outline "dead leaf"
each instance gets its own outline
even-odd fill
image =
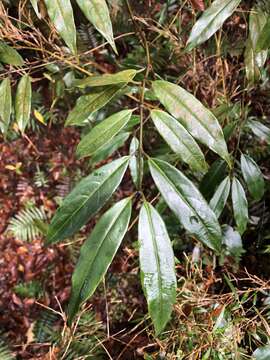
[[[195,10],[204,11],[205,9],[205,7],[204,0],[190,0],[191,4]]]

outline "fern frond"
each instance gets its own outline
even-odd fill
[[[8,227],[8,231],[11,231],[15,237],[24,241],[32,241],[36,237],[41,234],[40,226],[37,225],[36,222],[44,221],[46,218],[45,212],[44,212],[43,208],[31,207],[20,211],[15,217],[11,219]]]
[[[56,314],[50,311],[46,310],[45,310],[43,311],[42,311],[39,318],[35,323],[33,331],[35,339],[35,342],[39,343],[54,342],[59,336],[60,338],[60,333],[58,337],[56,332],[53,327],[55,323],[58,318]]]
[[[3,340],[0,340],[0,360],[15,360],[15,358],[12,354],[10,350]]]
[[[48,180],[47,180],[44,172],[40,170],[40,168],[38,167],[36,172],[34,176],[34,181],[35,185],[39,188],[44,187],[46,187],[48,183]]]
[[[13,289],[15,293],[19,296],[23,298],[33,298],[37,299],[41,296],[42,292],[42,287],[40,282],[38,281],[34,280],[26,283],[22,283],[15,285]]]

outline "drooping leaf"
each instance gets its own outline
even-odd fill
[[[223,229],[223,243],[226,247],[226,250],[229,255],[235,257],[238,261],[244,252],[242,240],[240,234],[236,231],[230,226],[226,225]]]
[[[165,81],[153,81],[153,88],[156,95],[160,101],[171,114],[188,130],[190,134],[222,157],[230,165],[231,163],[230,158],[224,138],[223,133],[218,121],[212,113],[202,105],[200,101],[195,98],[195,97],[179,86]]]
[[[127,230],[131,214],[131,198],[127,198],[117,203],[104,214],[101,217],[90,235],[82,247],[80,252],[80,256],[72,277],[72,290],[68,308],[68,319],[70,325],[79,308],[82,303],[92,296],[92,295],[105,274],[117,251]]]
[[[20,54],[13,48],[2,41],[0,41],[0,62],[15,66],[22,66],[24,63],[24,61]]]
[[[161,194],[171,210],[172,210],[183,226],[187,231],[194,235],[205,244],[209,247],[219,252],[221,247],[221,242],[222,236],[220,226],[215,215],[199,191],[191,181],[177,169],[168,163],[164,161],[156,159],[149,159],[149,165],[151,174]]]
[[[135,137],[134,136],[130,144],[130,150],[129,148],[130,157],[130,161],[129,166],[132,179],[137,189],[140,187],[140,183],[142,182],[143,173],[144,161],[142,157],[141,158],[141,166],[140,168],[139,161],[138,151],[139,147],[139,142],[137,138]],[[140,171],[141,169],[141,173],[140,175]],[[141,178],[140,180],[140,176],[141,174]]]
[[[232,200],[234,216],[238,230],[241,235],[245,232],[247,225],[249,217],[248,216],[248,203],[246,197],[245,192],[241,184],[238,179],[234,177],[232,183]]]
[[[121,132],[113,138],[110,142],[101,148],[100,149],[96,154],[95,152],[91,158],[91,164],[94,164],[107,158],[110,156],[121,147],[124,145],[128,138],[129,138],[130,134],[129,132]]]
[[[254,160],[250,157],[246,155],[242,154],[241,157],[241,166],[242,174],[247,185],[249,191],[253,198],[258,201],[263,197],[264,193],[264,185],[265,187],[263,175],[259,167]]]
[[[5,78],[1,83],[0,88],[0,128],[4,136],[6,136],[8,130],[12,108],[12,107],[11,87],[9,78]]]
[[[79,6],[86,17],[108,42],[112,47],[117,54],[117,50],[115,44],[113,35],[113,31],[108,7],[105,0],[76,0]]]
[[[44,0],[47,8],[48,14],[50,18],[56,29],[67,45],[70,49],[73,54],[76,54],[77,50],[76,49],[76,30],[74,20],[73,11],[70,0]]]
[[[56,212],[50,224],[46,243],[49,244],[57,242],[71,236],[83,226],[108,200],[119,185],[122,179],[128,165],[129,157],[122,157],[96,170],[91,174],[79,182],[70,194],[66,197],[61,205]]]
[[[155,328],[156,335],[159,335],[166,325],[170,318],[173,306],[176,299],[176,280],[174,264],[174,256],[170,239],[167,232],[164,222],[158,212],[150,203],[144,202],[139,214],[139,228],[138,232],[139,248],[140,262],[141,280],[145,295],[147,300],[149,312]]]
[[[187,43],[187,50],[189,51],[201,44],[210,38],[214,33],[220,29],[227,18],[231,16],[234,11],[235,11],[241,0],[215,0],[205,12],[202,15],[197,21],[193,27]]]
[[[88,119],[90,115],[100,109],[108,103],[120,90],[122,86],[117,85],[114,85],[103,88],[105,89],[99,89],[90,93],[91,94],[81,96],[77,101],[75,106],[71,112],[70,112],[66,121],[65,126],[76,125],[82,125],[84,121]]]
[[[205,172],[208,167],[203,154],[200,148],[196,142],[186,129],[174,118],[165,112],[160,110],[151,110],[151,116],[153,121],[156,127],[160,134],[168,144],[175,153],[179,155],[183,162],[188,163],[193,171],[198,171]]]
[[[38,0],[30,0],[30,1],[35,12],[38,18],[41,19],[41,14],[39,10],[38,4]]]
[[[211,199],[215,192],[218,186],[226,176],[227,171],[227,167],[225,161],[220,159],[217,159],[211,166],[207,173],[204,176],[199,186],[199,189],[202,194],[205,198],[205,199],[209,201]]]
[[[254,351],[252,355],[255,360],[269,360],[270,358],[270,345],[266,345],[258,348]]]
[[[260,122],[255,120],[248,120],[247,125],[258,138],[259,136],[259,139],[264,141],[270,145],[270,128],[269,128]]]
[[[230,191],[230,185],[231,187],[230,178],[226,177],[219,186],[216,191],[209,204],[211,208],[214,212],[218,219],[221,214],[226,204]]]
[[[85,136],[83,138],[78,145],[76,152],[78,158],[82,158],[88,156],[90,156],[99,151],[100,148],[109,143],[112,138],[119,133],[122,128],[127,124],[132,114],[132,110],[124,110],[115,114],[104,120],[97,125]]]
[[[270,47],[270,16],[268,16],[267,20],[261,32],[257,42],[257,46],[256,50],[259,52],[263,50],[268,50]]]
[[[30,119],[31,105],[32,96],[31,79],[28,75],[24,75],[20,80],[18,85],[17,87],[15,101],[15,113],[16,121],[19,129],[23,134]]]
[[[114,74],[106,74],[98,76],[93,76],[80,80],[76,80],[74,83],[75,86],[82,88],[84,88],[88,86],[93,87],[112,85],[117,84],[124,83],[124,84],[129,82],[133,79],[137,72],[136,70],[130,69],[129,70],[125,70]]]

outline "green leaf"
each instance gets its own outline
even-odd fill
[[[101,217],[90,235],[82,247],[80,252],[80,256],[72,277],[72,290],[68,308],[68,322],[70,325],[72,321],[82,303],[92,296],[98,285],[104,276],[116,253],[127,230],[131,214],[131,198],[127,198],[117,203],[104,214]]]
[[[238,260],[245,251],[244,252],[242,241],[240,234],[236,231],[230,226],[226,225],[223,229],[223,243],[226,247],[226,250],[229,255],[234,257]]]
[[[265,187],[263,175],[259,167],[254,160],[250,157],[246,155],[242,154],[241,157],[241,166],[242,174],[247,185],[249,191],[253,198],[257,201],[261,200],[264,194],[264,189]]]
[[[8,130],[12,108],[12,104],[11,87],[9,78],[5,78],[1,83],[0,88],[0,128],[4,136],[6,136]]]
[[[264,141],[270,145],[270,128],[269,128],[263,124],[258,121],[254,120],[248,120],[247,125],[257,137]]]
[[[101,148],[100,149],[97,153],[94,153],[91,159],[91,163],[92,165],[109,157],[110,156],[117,150],[125,144],[130,135],[130,133],[126,132],[122,132],[117,135],[107,144]]]
[[[15,116],[18,127],[21,132],[24,133],[26,127],[30,119],[31,105],[32,96],[31,79],[28,75],[24,75],[20,80],[16,91],[15,104]]]
[[[238,231],[242,235],[245,231],[247,227],[248,219],[248,203],[246,197],[245,192],[241,184],[238,179],[234,177],[232,183],[232,201],[234,214],[234,218],[236,222]]]
[[[173,306],[176,300],[176,280],[173,249],[164,222],[159,214],[150,203],[144,202],[140,211],[138,232],[141,280],[145,295],[147,300],[149,312],[154,325],[156,335],[159,335],[166,325],[170,318]]]
[[[30,0],[30,1],[35,12],[38,18],[41,19],[41,14],[39,10],[38,4],[38,0]]]
[[[235,11],[241,0],[215,0],[207,10],[203,12],[202,16],[197,21],[193,27],[191,33],[187,42],[187,50],[189,51],[206,41],[215,33],[220,29],[227,18],[231,16],[234,11]]]
[[[143,175],[144,161],[142,156],[141,159],[141,179],[139,178],[140,174],[139,155],[138,157],[139,142],[137,138],[135,137],[134,136],[130,144],[130,150],[129,148],[130,157],[130,161],[129,166],[132,179],[137,189],[139,189],[140,185],[141,181],[142,182]]]
[[[15,66],[22,66],[24,63],[24,61],[20,54],[13,48],[5,43],[1,41],[0,42],[0,62]]]
[[[125,83],[125,84],[133,80],[134,76],[136,75],[137,71],[132,69],[128,69],[114,74],[106,74],[98,76],[93,76],[85,78],[80,80],[76,80],[74,83],[75,86],[82,88],[84,88],[88,86],[93,87],[112,85],[116,84]]]
[[[203,154],[200,148],[196,142],[186,129],[174,118],[165,112],[160,110],[151,110],[151,116],[153,121],[158,131],[174,152],[179,155],[183,162],[188,163],[193,171],[198,171],[205,172],[208,167]]]
[[[266,345],[258,348],[254,351],[252,355],[255,360],[269,360],[270,358],[270,345]]]
[[[171,114],[188,130],[190,134],[222,157],[230,165],[231,163],[230,158],[224,138],[222,130],[216,117],[207,109],[195,97],[179,86],[165,81],[153,81],[153,88],[156,95],[160,101]]]
[[[76,31],[73,14],[73,11],[70,0],[44,0],[47,8],[48,14],[50,18],[56,29],[67,45],[70,49],[73,54],[76,54],[77,50],[76,49]]]
[[[129,157],[122,157],[96,170],[91,174],[79,182],[70,194],[66,197],[61,205],[56,212],[50,224],[46,243],[49,244],[57,242],[71,236],[81,228],[90,218],[94,216],[97,212],[108,200],[119,185],[122,179],[128,165]]]
[[[226,204],[230,191],[230,185],[231,187],[230,178],[226,177],[219,186],[216,191],[209,204],[211,209],[213,210],[217,217],[218,219],[221,214]]]
[[[217,159],[211,166],[210,168],[203,178],[199,186],[199,189],[203,196],[209,201],[214,194],[218,186],[221,182],[226,176],[227,172],[227,167],[225,161],[221,160],[222,159]]]
[[[268,16],[267,20],[261,32],[257,42],[257,51],[268,50],[270,47],[270,16]]]
[[[117,53],[117,51],[114,40],[112,26],[109,13],[109,10],[105,0],[76,0],[79,6],[86,17],[108,42],[112,46],[113,50]]]
[[[77,101],[75,106],[71,112],[70,112],[66,121],[65,126],[76,125],[82,125],[84,121],[85,121],[89,118],[91,114],[102,108],[104,106],[121,90],[123,86],[114,85],[112,86],[108,86],[103,89],[99,89],[90,93],[91,94],[81,96]]]
[[[149,162],[150,171],[155,183],[164,199],[186,230],[195,236],[210,248],[219,252],[221,248],[221,243],[222,235],[220,226],[216,217],[199,191],[190,180],[177,169],[168,163],[164,161],[156,159],[150,159]]]
[[[110,142],[115,135],[119,133],[122,128],[127,124],[132,114],[132,110],[124,110],[115,114],[104,120],[97,125],[85,136],[83,138],[78,145],[76,152],[78,158],[82,158],[88,156],[90,156],[99,151],[99,149]]]

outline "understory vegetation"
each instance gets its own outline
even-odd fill
[[[270,27],[270,5],[268,0],[144,0],[2,0],[0,4],[0,195],[0,360],[20,359],[69,360],[97,359],[240,360],[270,360],[270,195],[270,75],[269,71]]]

